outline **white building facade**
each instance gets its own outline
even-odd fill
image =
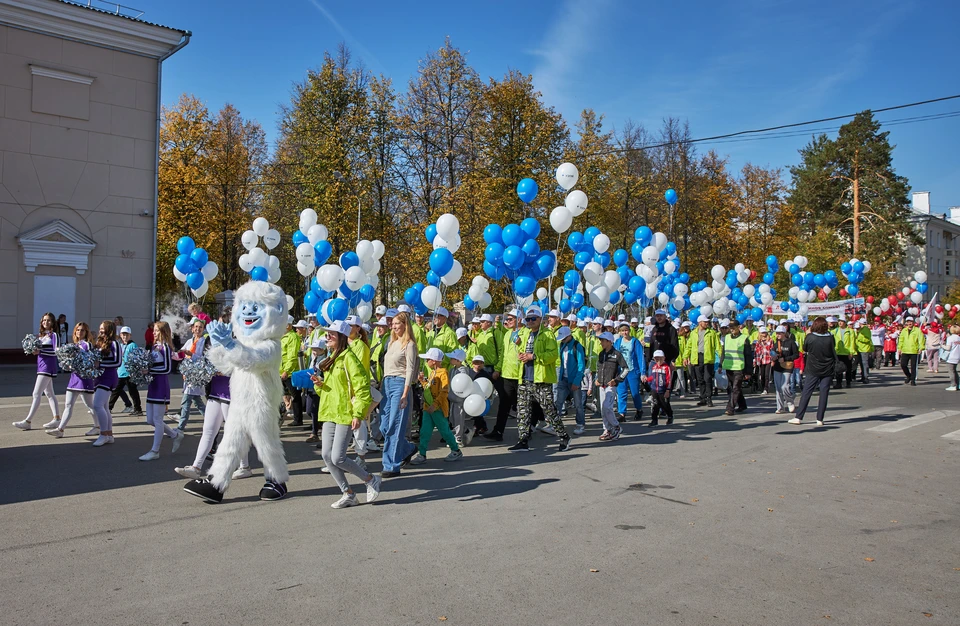
[[[960,207],[952,207],[946,215],[931,213],[930,192],[913,192],[910,221],[925,240],[925,245],[908,247],[905,263],[899,268],[901,277],[907,282],[911,280],[916,271],[922,270],[927,273],[929,289],[926,298],[930,298],[936,293],[940,293],[941,301],[946,290],[960,275]]]
[[[13,361],[23,336],[36,330],[42,313],[65,314],[70,326],[85,320],[94,330],[102,320],[122,316],[141,341],[147,324],[153,321],[155,272],[159,99],[162,61],[188,43],[190,33],[59,0],[0,0],[0,268],[0,356],[3,362]]]

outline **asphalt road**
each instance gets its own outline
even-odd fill
[[[271,503],[256,499],[263,477],[254,456],[255,478],[235,482],[222,505],[208,505],[180,490],[184,482],[171,468],[190,463],[199,440],[200,416],[195,416],[182,449],[172,456],[166,439],[158,462],[137,462],[150,447],[151,430],[138,418],[116,415],[117,444],[96,450],[82,434],[91,426],[85,411],[77,414],[64,439],[54,440],[39,430],[20,432],[8,424],[23,417],[33,381],[32,371],[0,370],[0,563],[3,624],[499,624],[892,624],[959,624],[960,614],[960,395],[944,391],[949,377],[922,373],[918,388],[902,386],[899,374],[883,369],[876,384],[832,393],[826,427],[790,426],[774,411],[774,396],[747,396],[751,411],[733,418],[677,400],[678,424],[653,431],[631,422],[619,442],[599,443],[600,425],[594,420],[568,453],[558,453],[553,439],[539,433],[532,441],[533,453],[516,455],[504,449],[517,437],[511,422],[507,444],[469,446],[461,463],[446,464],[434,447],[428,463],[388,482],[377,504],[339,511],[329,508],[340,494],[301,430],[284,429],[285,447],[293,475],[288,499]],[[49,420],[49,408],[42,406],[35,424]]]

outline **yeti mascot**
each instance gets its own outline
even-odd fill
[[[289,475],[281,441],[277,407],[281,406],[282,386],[279,373],[281,358],[280,339],[284,333],[288,319],[287,300],[282,288],[264,281],[250,281],[236,290],[231,326],[215,321],[206,326],[212,344],[207,356],[222,374],[230,377],[231,410],[229,419],[225,422],[223,439],[219,446],[207,478],[190,481],[183,489],[211,503],[219,503],[243,457],[253,444],[264,467],[266,482],[260,493],[261,500],[278,500],[287,493],[286,485]]]

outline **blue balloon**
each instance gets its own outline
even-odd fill
[[[815,286],[821,288],[826,285],[826,279],[823,274],[814,274],[814,282]]]
[[[798,264],[794,263],[790,263],[787,267],[788,271],[791,275],[797,274],[800,270],[801,269]]]
[[[671,242],[667,242],[665,249],[668,257],[676,253],[677,249],[675,242],[669,241]]]
[[[340,321],[345,320],[349,312],[349,303],[345,300],[340,298],[336,298],[329,301],[326,307],[326,316],[332,321]]]
[[[469,295],[465,295],[463,299],[464,306],[466,310],[472,311],[477,307],[477,303],[471,299]]]
[[[267,281],[269,274],[268,270],[264,267],[260,266],[256,266],[250,271],[250,276],[252,280],[261,281]]]
[[[523,265],[526,260],[526,255],[520,247],[516,245],[511,245],[504,251],[503,258],[503,263],[508,269],[519,270]]]
[[[620,278],[622,284],[627,284],[632,277],[636,276],[635,273],[626,267],[620,267],[616,270]]]
[[[435,222],[426,227],[425,232],[425,236],[428,242],[432,244],[437,235],[437,228]]]
[[[852,265],[848,262],[844,262],[841,266],[841,272],[844,274],[849,274],[853,269]]]
[[[772,272],[768,272],[763,275],[763,282],[768,285],[772,284],[774,282],[775,278],[774,274]]]
[[[853,264],[853,270],[858,273],[863,273],[865,269],[865,266],[863,262],[859,261],[858,261]]]
[[[319,297],[323,291],[320,286],[316,276],[312,276],[310,283],[310,291],[316,293]]]
[[[637,228],[635,232],[635,241],[642,246],[648,245],[651,240],[653,236],[653,231],[647,226],[642,226]],[[641,259],[637,259],[638,261]]]
[[[505,247],[514,246],[522,246],[525,240],[524,234],[519,225],[515,224],[508,224],[503,230],[502,234],[503,244]]]
[[[362,299],[358,291],[352,293],[348,299],[349,305],[352,309],[356,307],[361,303]]]
[[[564,275],[564,286],[572,289],[576,289],[580,281],[580,277],[579,273],[575,270],[572,269],[567,271]]]
[[[198,270],[203,268],[208,261],[209,260],[207,252],[201,248],[196,248],[188,254],[193,261],[198,269]]]
[[[504,269],[502,266],[496,265],[488,261],[484,261],[483,268],[485,273],[490,279],[495,280],[500,280],[504,275]]]
[[[186,276],[186,282],[188,286],[192,289],[199,289],[203,284],[205,279],[200,271],[196,271],[191,273]]]
[[[541,227],[538,221],[534,218],[525,218],[520,225],[521,229],[528,238],[535,239],[538,237],[541,231]]]
[[[583,294],[577,293],[570,297],[570,300],[574,307],[575,308],[579,308],[583,306],[584,302],[584,298]]]
[[[780,309],[783,311],[788,311],[790,307],[789,303],[785,301],[784,301],[780,303]]]
[[[601,233],[600,229],[594,226],[591,226],[586,229],[583,234],[584,243],[589,243],[591,248],[593,248],[593,243],[595,238]]]
[[[518,196],[524,203],[529,204],[535,199],[538,193],[538,187],[536,182],[530,178],[524,178],[518,182],[516,190]]]
[[[921,293],[922,294],[926,294],[928,291],[929,287],[928,283],[924,282],[925,283],[919,283],[917,286],[917,291]],[[852,295],[856,295],[854,292]],[[849,288],[848,291],[849,293]]]
[[[504,247],[502,244],[493,242],[487,245],[484,252],[484,256],[485,260],[495,264],[501,263],[504,251]]]
[[[340,296],[345,299],[349,299],[354,293],[354,291],[348,287],[347,287],[345,283],[340,286],[339,291]]]
[[[611,258],[609,253],[601,253],[597,254],[594,254],[593,260],[599,264],[605,269],[610,265]]]
[[[833,270],[827,270],[823,275],[828,284],[832,281],[837,280],[837,273]]]
[[[540,252],[540,248],[536,240],[531,238],[526,241],[521,247],[525,254],[529,256],[537,256]]]
[[[625,249],[619,249],[614,252],[613,257],[614,264],[618,267],[624,266],[629,260],[629,255]]]
[[[725,284],[732,289],[737,286],[738,280],[736,276],[728,275],[725,280]]]
[[[614,291],[610,294],[609,299],[609,303],[613,305],[618,303],[619,302],[621,297],[621,293],[618,291]]]
[[[332,247],[330,243],[324,239],[314,244],[314,261],[317,266],[324,265],[332,253]]]
[[[489,244],[493,243],[502,244],[502,233],[503,229],[497,224],[490,224],[483,230],[483,237],[485,242]]]
[[[628,285],[628,290],[638,295],[644,292],[646,283],[642,277],[638,276],[634,276],[629,279]]]
[[[175,267],[182,273],[186,275],[199,270],[193,260],[186,254],[180,254],[175,261]]]
[[[196,248],[195,243],[193,239],[189,236],[185,236],[178,239],[177,245],[177,249],[180,254],[184,255],[188,255]]]
[[[678,282],[685,284],[689,283],[689,274],[683,271],[678,278]],[[700,289],[706,288],[706,283],[703,283]]]
[[[579,248],[583,241],[583,234],[578,231],[574,231],[569,234],[566,241],[569,248],[575,252],[579,252]]]
[[[792,274],[791,281],[794,286],[800,287],[804,285],[804,277],[799,274]]]
[[[445,276],[454,267],[454,260],[453,255],[448,249],[442,248],[438,248],[431,253],[429,259],[429,266],[440,277]]]
[[[375,296],[375,288],[371,285],[367,284],[362,287],[358,292],[363,302],[371,302]]]
[[[678,198],[677,193],[674,189],[670,188],[665,191],[664,196],[665,200],[670,206],[674,206],[677,202]]]
[[[768,267],[776,266],[778,263],[777,257],[774,255],[769,255],[766,259],[766,263]]]
[[[623,294],[623,299],[626,304],[629,305],[636,303],[638,295],[630,291],[628,291]]]
[[[592,261],[592,255],[588,252],[578,252],[574,257],[574,266],[578,271],[582,271],[585,266]]]
[[[422,304],[415,305],[414,310],[417,315],[424,315],[428,312],[428,308],[421,303]]]
[[[750,315],[754,321],[760,321],[763,317],[764,312],[762,308],[752,308]]]
[[[532,295],[536,286],[536,282],[533,278],[526,276],[518,276],[514,281],[514,290],[517,296],[522,297],[526,297]]]
[[[815,275],[809,272],[803,276],[803,282],[807,288],[811,288],[815,286]]]
[[[428,270],[427,275],[427,284],[434,286],[438,286],[441,284],[440,277],[437,273],[432,270]]]
[[[550,276],[555,268],[556,260],[553,251],[543,251],[536,257],[535,264],[539,271],[539,278],[546,278]]]
[[[306,310],[310,313],[315,314],[319,308],[321,302],[319,297],[312,291],[306,293],[303,300],[304,306]]]
[[[847,286],[847,292],[849,296],[855,297],[859,293],[859,289],[857,285],[853,284],[851,284]]]
[[[360,261],[358,256],[354,251],[349,251],[342,254],[339,259],[339,263],[342,269],[346,270],[352,267],[360,266]]]
[[[573,309],[571,301],[567,298],[564,298],[559,301],[558,306],[559,310],[564,314],[568,313]]]
[[[415,289],[411,287],[405,290],[403,300],[408,304],[412,305],[420,301],[419,294]]]
[[[791,303],[789,307],[791,312],[794,313],[798,313],[800,309],[799,304],[800,303]]]
[[[299,230],[294,232],[292,237],[293,243],[295,247],[301,245],[299,244],[310,242],[307,236]]]

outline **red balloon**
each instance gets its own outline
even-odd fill
[[[957,313],[955,310],[951,310],[949,314],[949,316],[951,319],[956,317]]]
[[[847,296],[847,292],[845,288],[841,288],[839,291],[839,292],[842,297],[846,297]]]
[[[892,305],[896,305],[898,302],[898,298],[896,295],[892,295],[887,298],[888,302]]]
[[[868,302],[866,303],[873,304],[874,302],[874,297],[872,296],[867,296],[866,301]]]
[[[905,298],[905,294],[902,292],[901,292],[896,295],[897,299],[901,301]]]
[[[943,309],[944,310],[942,305],[938,305],[935,307],[935,311],[938,313],[943,313]]]
[[[822,301],[826,301],[827,299],[827,295],[825,292],[821,291],[818,294],[819,299]]]
[[[752,280],[756,279],[757,273],[756,271],[752,270],[750,270],[750,280]]]

